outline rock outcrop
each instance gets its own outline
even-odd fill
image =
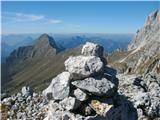
[[[153,120],[159,118],[160,118],[160,81],[160,77],[153,73],[147,73],[142,76],[132,75],[118,75],[120,85],[119,86],[119,92],[128,97],[128,98],[133,104],[137,111],[138,115],[138,120],[153,119]]]
[[[137,31],[137,32],[133,40],[129,45],[128,48],[128,52],[126,56],[124,56],[119,60],[114,63],[113,67],[118,69],[121,71],[119,72],[124,72],[131,73],[142,74],[145,72],[153,72],[159,74],[160,74],[160,34],[160,11],[158,10],[156,10],[149,15],[143,27]],[[122,66],[126,69],[122,71]],[[121,66],[120,68],[118,67]]]
[[[160,42],[159,38],[160,30],[160,12],[159,10],[155,10],[157,11],[152,12],[148,17],[144,25],[144,27],[143,27],[139,30],[138,30],[134,39],[128,47],[128,50],[132,50],[142,47],[146,45],[148,45],[152,43],[158,41],[156,42]]]

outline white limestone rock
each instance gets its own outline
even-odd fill
[[[88,56],[94,56],[101,57],[102,59],[103,55],[103,50],[105,49],[101,46],[97,44],[89,42],[88,42],[84,45],[83,46],[83,47],[81,51],[81,54]]]
[[[67,59],[64,64],[65,64],[66,70],[67,70],[71,73],[73,78],[76,79],[80,79],[85,78],[100,72],[103,70],[103,63],[99,57],[93,56],[85,56],[79,55],[81,56],[72,57],[72,56]]]
[[[62,72],[62,73],[57,76],[58,77],[53,78],[52,82],[51,83],[48,88],[47,88],[43,91],[43,95],[49,97],[53,97],[53,99],[57,100],[61,100],[69,96],[70,90],[70,85],[69,87],[70,79],[70,73],[68,72]]]

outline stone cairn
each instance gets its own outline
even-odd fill
[[[18,93],[9,97],[5,97],[5,94],[0,104],[2,120],[7,120],[5,119],[11,120],[15,119],[22,120],[136,120],[137,116],[134,111],[131,105],[123,95],[118,92],[118,80],[115,75],[116,75],[116,71],[106,65],[105,59],[103,57],[103,47],[97,44],[88,42],[82,47],[81,55],[77,56],[70,56],[64,63],[66,70],[54,78],[53,79],[48,87],[41,93],[35,93],[28,87],[24,86],[21,92]]]
[[[87,119],[85,120],[94,119],[104,119],[109,120],[113,119],[120,118],[120,110],[124,108],[119,109],[115,106],[114,99],[116,99],[118,86],[118,80],[113,73],[113,69],[106,67],[103,56],[103,47],[97,44],[88,42],[82,47],[81,55],[77,56],[71,56],[64,62],[66,70],[53,79],[51,83],[48,88],[43,91],[43,96],[47,97],[50,101],[47,115],[45,119],[46,120],[78,120]]]

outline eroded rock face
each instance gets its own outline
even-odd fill
[[[58,75],[58,76],[54,78],[48,88],[47,88],[43,91],[43,95],[46,96],[50,97],[51,99],[52,97],[56,100],[61,100],[69,96],[70,90],[70,85],[69,87],[70,79],[70,73],[68,72],[62,72],[62,73]]]
[[[124,94],[124,95],[128,97],[128,98],[132,103],[137,111],[138,115],[138,119],[140,120],[147,119],[153,119],[153,120],[160,117],[160,98],[159,100],[160,86],[159,81],[160,77],[156,76],[156,74],[152,73],[147,73],[142,76],[130,75],[122,75],[125,76],[123,80],[121,79],[123,78],[118,77],[120,81],[119,84],[120,82],[119,88],[119,92]]]
[[[89,42],[88,42],[84,45],[83,46],[83,47],[81,51],[81,55],[82,54],[86,56],[96,56],[102,58],[103,56],[103,52],[104,48],[101,46],[97,44]]]
[[[91,78],[87,78],[83,80],[79,80],[72,82],[72,84],[81,89],[86,91],[90,93],[98,96],[102,96],[109,97],[113,95],[117,89],[116,85],[110,81],[105,78],[99,79],[95,79],[97,78],[89,77]]]
[[[160,68],[159,64],[160,58],[160,37],[160,10],[156,10],[149,15],[143,27],[138,30],[133,41],[129,44],[128,49],[128,54],[123,58],[119,61],[116,63],[124,64],[124,67],[128,68],[127,72],[130,73],[142,74],[146,72],[154,72],[158,74],[160,74]]]
[[[80,79],[88,77],[92,75],[94,75],[100,72],[102,72],[103,68],[103,63],[100,58],[99,58],[95,56],[78,56],[74,57],[70,57],[66,60],[64,64],[65,64],[66,70],[70,71],[68,72],[72,74],[73,79]]]
[[[160,32],[160,12],[159,10],[155,10],[157,11],[152,12],[148,17],[144,25],[144,27],[143,27],[139,30],[138,30],[136,35],[134,39],[130,45],[128,47],[129,50],[131,50],[135,49],[139,47],[142,47],[148,44],[149,45],[152,41],[156,42],[160,41],[160,38],[158,37]]]

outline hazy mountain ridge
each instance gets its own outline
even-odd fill
[[[12,52],[10,56],[7,59],[7,60],[6,64],[3,64],[2,69],[2,75],[3,73],[2,80],[2,84],[5,85],[3,90],[5,91],[8,90],[13,92],[18,90],[24,85],[28,84],[32,86],[34,88],[38,90],[42,90],[46,85],[47,82],[53,77],[64,69],[63,63],[62,65],[61,63],[69,56],[67,55],[75,54],[78,52],[78,48],[62,51],[64,52],[59,53],[62,49],[57,46],[53,38],[47,35],[48,34],[43,34],[38,38],[33,46],[20,47]],[[15,90],[15,86],[17,86],[16,88]]]
[[[105,51],[110,52],[111,52],[116,49],[119,48],[127,49],[127,46],[131,40],[133,36],[132,34],[80,34],[76,33],[78,34],[48,34],[54,38],[56,43],[58,47],[62,49],[66,49],[78,47],[78,46],[83,44],[88,41],[97,43],[103,45],[104,45]],[[19,47],[25,46],[32,45],[36,43],[36,38],[37,38],[42,34],[18,34],[16,35],[2,35],[2,43],[6,44],[5,49],[2,49],[2,54],[3,54],[2,58],[4,59],[5,62],[5,58],[9,56],[9,55],[13,50],[18,48]]]

